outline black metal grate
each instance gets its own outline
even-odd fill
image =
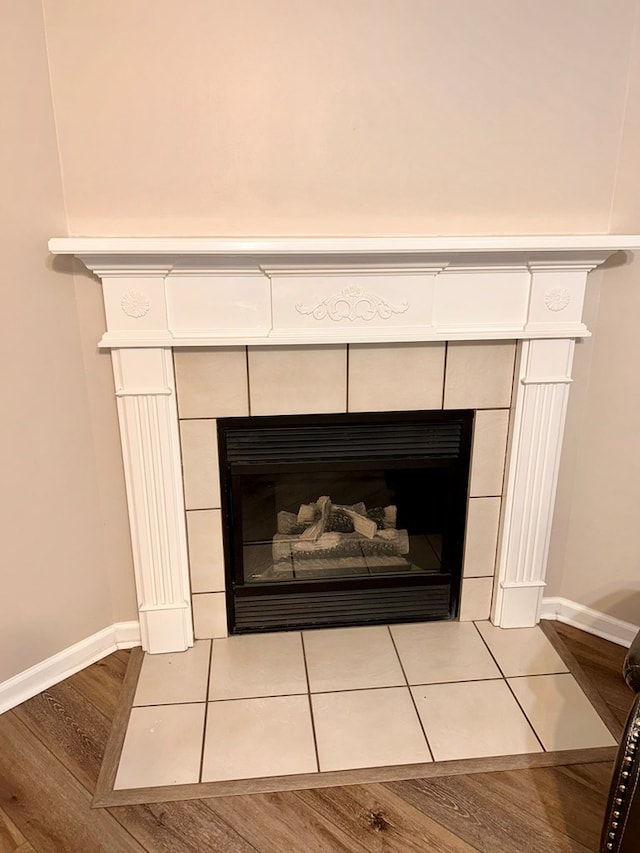
[[[351,461],[366,460],[374,462],[400,458],[407,460],[455,458],[460,454],[464,422],[455,420],[442,423],[330,424],[316,426],[264,428],[259,430],[236,428],[226,431],[226,463],[253,464]]]
[[[444,619],[451,618],[449,583],[423,587],[411,587],[338,591],[324,591],[282,594],[235,596],[235,632],[253,632],[266,630],[358,624],[379,624],[391,622]]]

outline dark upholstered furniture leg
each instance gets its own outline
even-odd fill
[[[628,686],[637,693],[640,692],[640,631],[632,644],[626,657],[623,668],[623,675]]]
[[[629,687],[637,694],[626,723],[614,766],[603,826],[601,845],[601,853],[640,853],[640,796],[638,789],[640,778],[640,632],[632,644],[625,660],[623,671],[624,677]]]
[[[640,694],[637,694],[622,736],[613,772],[603,827],[601,843],[601,851],[614,851],[618,853],[640,853],[640,798],[637,791],[640,773]]]

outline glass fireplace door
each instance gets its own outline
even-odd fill
[[[436,412],[220,419],[219,434],[229,623],[233,632],[451,618],[457,614],[463,548],[472,412]]]

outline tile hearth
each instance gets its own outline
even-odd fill
[[[435,622],[425,623],[238,636],[197,642],[191,650],[180,654],[144,655],[113,791],[151,787],[253,779],[490,757],[614,746],[616,742],[540,627],[504,630],[485,622]]]

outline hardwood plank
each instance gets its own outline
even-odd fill
[[[123,853],[138,853],[144,849],[107,812],[90,809],[90,795],[75,778],[18,718],[14,712],[10,711],[0,717],[0,806],[23,835],[39,853]]]
[[[622,734],[622,726],[616,716],[602,697],[592,679],[587,675],[578,661],[556,630],[556,625],[548,620],[542,620],[540,624],[541,629],[565,663],[573,676],[613,736],[618,742]]]
[[[71,676],[66,680],[111,721],[117,707],[121,685],[124,679],[130,654],[129,650],[121,650],[111,654],[87,668]]]
[[[139,646],[135,646],[125,649],[119,649],[111,654],[118,660],[126,667],[128,663],[129,657],[133,650],[137,648],[142,648]]]
[[[12,853],[22,847],[26,843],[26,839],[4,811],[0,808],[0,853]]]
[[[193,800],[184,802],[120,807],[109,809],[109,813],[134,836],[144,849],[156,853],[203,853],[203,851],[220,851],[220,853],[255,853],[256,849],[241,836],[242,826],[237,832],[200,800]]]
[[[572,839],[588,849],[599,833],[604,813],[607,787],[603,786],[598,790],[593,790],[576,776],[572,777],[560,773],[559,768],[547,768],[528,774],[512,772],[487,774],[469,778],[469,784],[482,792],[483,796],[490,796],[491,802],[497,805],[504,803],[508,811],[527,816],[551,827],[553,831]]]
[[[14,709],[15,716],[40,740],[90,793],[94,790],[103,760],[104,747],[109,736],[110,722],[94,705],[87,700],[66,680],[31,699]]]
[[[558,771],[561,776],[577,780],[587,788],[597,794],[608,791],[613,765],[613,762],[605,762],[603,763],[596,763],[589,765],[574,765],[559,767]]]
[[[634,697],[633,693],[626,685],[622,675],[623,663],[627,653],[626,648],[592,635],[560,622],[555,622],[554,626],[557,633],[568,646],[588,677],[615,715],[620,724],[624,725]]]
[[[547,853],[551,850],[558,853],[581,853],[590,849],[567,837],[565,833],[556,830],[545,822],[520,813],[506,801],[496,798],[491,791],[478,786],[471,776],[425,780],[413,780],[405,782],[387,783],[385,786],[477,849],[487,853]],[[538,771],[522,771],[530,777]]]
[[[355,839],[321,815],[309,809],[301,808],[301,802],[295,793],[287,792],[273,793],[205,800],[210,809],[246,838],[261,853],[327,853],[331,851],[345,851],[349,853],[361,853],[368,850],[365,844]]]
[[[373,853],[380,851],[404,851],[416,853],[432,850],[441,853],[459,853],[476,849],[381,785],[339,787],[298,792],[296,795],[304,805],[322,815]]]

